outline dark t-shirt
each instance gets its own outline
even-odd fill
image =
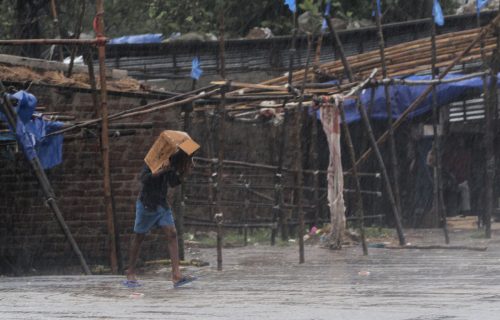
[[[147,165],[145,165],[141,173],[140,178],[142,186],[139,196],[139,200],[143,203],[144,207],[148,210],[155,211],[158,205],[168,208],[167,195],[168,187],[175,187],[182,183],[181,182],[179,175],[175,169],[170,169],[163,173],[157,176],[153,176],[151,171]]]

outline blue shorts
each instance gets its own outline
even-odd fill
[[[171,209],[158,205],[155,211],[150,211],[146,209],[141,201],[137,199],[136,206],[136,215],[134,229],[134,233],[144,234],[150,231],[154,227],[175,226],[173,217]]]

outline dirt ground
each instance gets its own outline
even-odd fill
[[[121,286],[122,276],[73,276],[0,277],[0,319],[243,319],[371,319],[431,320],[436,319],[500,319],[500,231],[495,231],[492,240],[481,238],[477,230],[460,225],[449,231],[452,245],[487,246],[487,251],[436,249],[404,249],[370,248],[369,256],[363,256],[360,247],[348,247],[340,251],[331,251],[315,245],[306,246],[306,263],[298,264],[298,247],[294,245],[282,247],[254,246],[224,250],[224,270],[219,272],[216,268],[216,249],[191,249],[188,256],[209,261],[209,267],[186,267],[185,272],[200,276],[195,283],[180,289],[174,289],[168,280],[169,272],[165,266],[152,269],[140,276],[143,286],[137,289],[128,289]],[[408,241],[415,245],[443,244],[442,230],[406,230]]]

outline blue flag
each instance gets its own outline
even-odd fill
[[[433,11],[433,15],[435,23],[439,26],[443,26],[445,22],[444,21],[444,17],[442,9],[440,4],[438,0],[434,0]]]
[[[480,10],[485,6],[488,4],[489,0],[476,0],[477,8],[477,14],[480,15]]]
[[[329,16],[331,9],[331,0],[329,0],[326,6],[324,15],[327,16]],[[323,19],[322,30],[323,31],[327,29],[328,29],[328,27],[326,19]]]
[[[194,80],[199,80],[203,72],[203,71],[200,67],[199,57],[195,57],[192,61],[192,65],[191,74],[190,73],[191,78],[196,79]]]
[[[382,0],[377,0],[377,3],[376,4],[379,15],[382,16],[381,1]],[[372,15],[373,16],[375,17],[376,16],[376,12],[377,11],[373,10]]]
[[[291,12],[295,13],[296,11],[296,0],[285,0],[285,6],[286,4],[289,8]]]

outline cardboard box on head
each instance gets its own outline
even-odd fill
[[[168,165],[171,156],[180,150],[184,151],[189,157],[201,147],[186,133],[181,131],[166,130],[161,133],[147,154],[144,160],[152,172],[154,174],[164,167]]]

